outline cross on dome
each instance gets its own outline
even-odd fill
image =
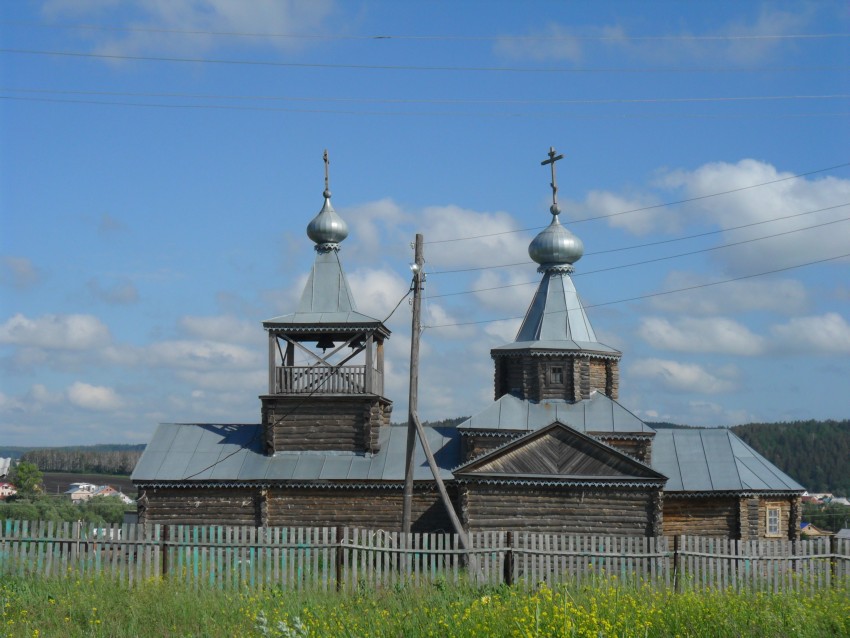
[[[551,180],[550,185],[552,189],[553,205],[549,208],[553,215],[558,215],[560,212],[557,202],[557,189],[555,162],[564,158],[563,154],[556,154],[554,147],[550,147],[548,155],[549,159],[541,162],[541,165],[551,165]]]

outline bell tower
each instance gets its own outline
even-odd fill
[[[564,158],[551,147],[547,159],[540,163],[551,167],[552,204],[550,208],[552,219],[550,225],[536,236],[529,246],[529,256],[539,264],[538,270],[543,276],[514,342],[491,350],[495,365],[495,399],[507,394],[531,401],[558,399],[573,402],[588,398],[593,391],[598,391],[616,400],[618,396],[620,352],[598,341],[570,276],[583,253],[583,242],[560,224],[555,163]]]
[[[392,402],[384,396],[384,341],[391,335],[383,322],[358,312],[339,258],[340,244],[348,235],[348,226],[332,207],[329,185],[329,158],[326,150],[324,154],[325,174],[324,204],[320,212],[307,226],[307,235],[315,244],[316,257],[296,312],[264,321],[263,325],[268,334],[268,394],[261,396],[265,449],[268,454],[287,451],[333,451],[363,453],[378,452],[381,427],[389,426]]]

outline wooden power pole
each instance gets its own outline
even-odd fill
[[[461,548],[465,550],[469,548],[468,540],[440,475],[440,471],[426,437],[425,431],[418,417],[418,387],[419,347],[421,327],[421,296],[424,278],[423,235],[417,234],[414,246],[415,258],[413,268],[413,313],[412,324],[408,426],[402,520],[402,530],[406,535],[411,532],[412,514],[414,461],[416,437],[418,436],[445,508],[457,535]],[[474,557],[470,556],[470,565],[475,566]]]
[[[408,408],[408,425],[405,466],[405,480],[403,496],[402,527],[402,532],[406,534],[411,533],[414,465],[415,442],[417,434],[414,416],[417,412],[418,394],[419,349],[421,326],[421,299],[424,263],[423,250],[423,234],[416,234],[414,249],[413,279],[412,283],[413,299],[410,365],[409,397]]]

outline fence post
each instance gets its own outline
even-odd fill
[[[170,525],[163,525],[163,533],[160,542],[160,552],[161,558],[160,562],[161,568],[161,578],[166,579],[170,571],[169,558],[168,543],[170,539]]]
[[[506,531],[506,544],[505,557],[503,569],[503,580],[506,585],[511,586],[514,584],[514,564],[513,541],[513,531]]]
[[[336,590],[341,592],[343,584],[343,571],[344,565],[343,554],[345,550],[343,543],[344,537],[344,530],[340,527],[335,527],[336,545],[335,561],[336,583]]]
[[[829,536],[829,550],[830,556],[829,560],[830,570],[830,583],[833,587],[836,586],[836,578],[838,575],[838,539],[836,535]]]
[[[676,593],[681,591],[681,543],[682,536],[676,535],[673,539],[673,588]]]

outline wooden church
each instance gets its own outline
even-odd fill
[[[542,277],[514,342],[493,348],[495,402],[456,427],[425,427],[425,435],[464,530],[516,530],[644,536],[695,534],[735,538],[798,538],[803,488],[726,429],[655,431],[618,402],[620,352],[598,341],[570,276],[583,252],[583,243],[560,223],[555,170],[556,153],[551,149],[552,191],[551,222],[529,245],[530,254]],[[131,477],[139,491],[140,523],[233,524],[263,526],[347,526],[391,530],[401,529],[407,426],[391,426],[392,400],[384,395],[384,342],[391,334],[382,321],[358,312],[339,257],[348,227],[331,205],[326,159],[324,206],[306,228],[317,255],[296,312],[262,322],[268,336],[268,393],[261,396],[261,424],[160,424]],[[451,525],[420,444],[414,459],[413,531],[451,531]]]

